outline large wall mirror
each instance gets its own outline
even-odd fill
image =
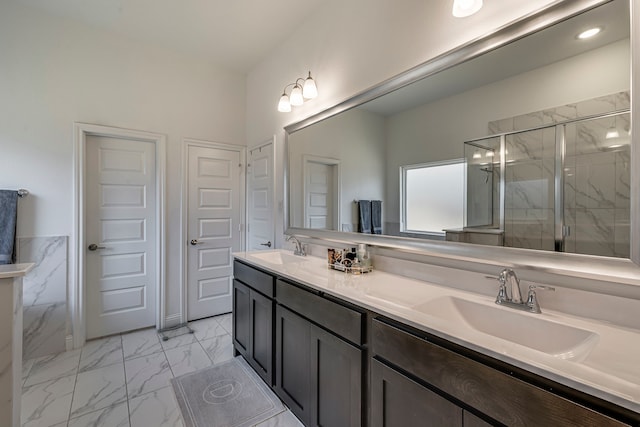
[[[499,246],[498,258],[506,248],[537,250],[536,256],[551,260],[550,254],[567,253],[629,260],[631,251],[631,214],[632,181],[630,100],[631,81],[630,0],[562,2],[398,76],[328,110],[286,128],[288,143],[288,232],[322,238],[350,240],[392,246],[434,247],[448,254],[464,253],[472,258],[482,258]],[[597,28],[599,34],[581,38],[582,31]]]

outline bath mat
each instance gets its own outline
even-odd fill
[[[229,361],[172,379],[172,383],[183,418],[187,427],[241,427],[252,426],[273,416],[285,410],[281,402],[275,395],[250,368],[244,359],[238,357]]]

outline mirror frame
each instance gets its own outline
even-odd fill
[[[353,108],[417,81],[440,72],[555,24],[615,0],[578,0],[556,2],[504,26],[485,36],[467,43],[361,92],[350,98],[314,115],[285,127],[284,183],[285,187],[284,214],[284,224],[285,234],[308,239],[311,243],[347,245],[355,242],[406,253],[422,255],[434,259],[437,265],[460,267],[460,262],[477,264],[476,270],[486,270],[490,267],[505,267],[518,268],[579,279],[566,286],[575,288],[640,299],[640,135],[636,132],[631,135],[631,163],[639,166],[631,169],[631,192],[634,196],[631,201],[631,257],[627,259],[534,250],[417,239],[401,237],[290,227],[289,203],[290,199],[289,170],[289,135],[316,123]],[[640,44],[633,43],[640,29],[640,0],[629,0],[631,27],[631,68],[640,70]],[[640,84],[640,77],[631,73],[631,127],[638,129],[640,109],[634,99],[638,97],[635,90]],[[605,290],[595,282],[608,282]]]

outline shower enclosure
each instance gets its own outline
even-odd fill
[[[630,113],[626,110],[566,121],[465,142],[466,178],[465,231],[497,230],[501,233],[503,246],[628,258],[630,250],[629,212],[630,206]]]

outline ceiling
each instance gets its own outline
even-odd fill
[[[127,37],[207,57],[222,66],[246,74],[292,33],[325,1],[317,0],[108,0],[19,0],[21,4],[33,6],[53,15],[80,21],[91,26],[118,33]]]

